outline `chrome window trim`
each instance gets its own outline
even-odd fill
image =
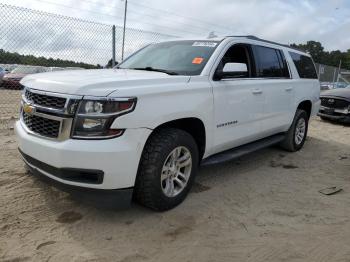
[[[294,80],[290,78],[280,77],[267,77],[263,78],[224,78],[219,81],[233,81],[250,80]]]

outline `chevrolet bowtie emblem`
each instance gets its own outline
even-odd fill
[[[27,114],[32,115],[34,114],[36,110],[35,107],[30,104],[26,103],[24,103],[23,107],[23,111]]]

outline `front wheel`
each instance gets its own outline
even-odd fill
[[[286,134],[284,141],[281,142],[281,147],[288,151],[293,152],[300,150],[303,146],[305,142],[307,135],[308,129],[308,125],[309,117],[305,110],[298,109],[295,114],[293,122],[291,126]]]
[[[143,151],[140,163],[137,177],[135,185],[135,199],[144,206],[160,211],[164,211],[173,208],[182,202],[186,197],[192,185],[197,172],[198,162],[198,148],[192,136],[183,130],[171,128],[157,130],[151,136],[147,142]]]

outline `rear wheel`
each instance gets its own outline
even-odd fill
[[[281,142],[281,147],[288,151],[293,152],[300,150],[303,146],[307,137],[308,125],[309,118],[307,113],[303,110],[298,109],[294,117],[293,123],[286,134],[284,141]]]
[[[160,211],[164,211],[173,208],[182,202],[186,197],[192,185],[197,172],[198,160],[198,148],[192,136],[183,130],[170,128],[155,131],[151,136],[147,142],[142,155],[135,185],[135,199],[144,206]]]

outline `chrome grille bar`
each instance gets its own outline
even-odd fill
[[[46,92],[29,88],[25,88],[22,96],[20,121],[26,132],[36,136],[48,139],[61,141],[69,139],[75,113],[78,104],[82,97],[83,96],[69,95],[50,92]],[[33,113],[28,115],[23,109],[24,105],[30,106],[34,108]],[[31,100],[29,99],[36,96],[38,98],[40,95],[42,100],[36,99]],[[58,106],[63,104],[64,100],[64,107]]]

